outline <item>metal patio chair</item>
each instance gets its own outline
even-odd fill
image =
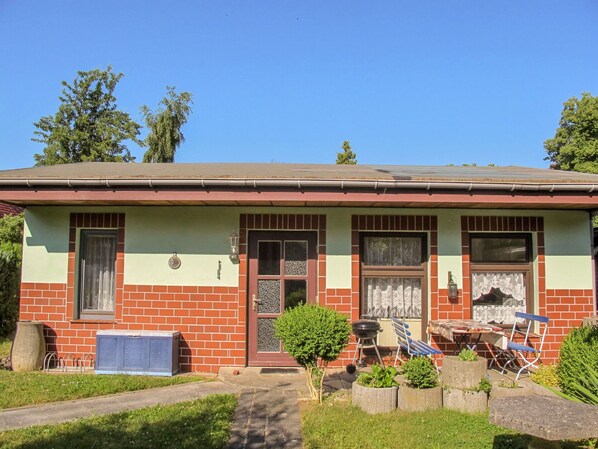
[[[405,350],[409,357],[426,356],[430,358],[438,373],[438,366],[434,356],[443,354],[441,351],[420,340],[414,340],[411,336],[411,332],[408,330],[409,326],[407,323],[396,318],[392,318],[392,326],[396,336],[397,336],[397,344],[398,346],[394,364],[395,368],[400,359],[401,349]]]
[[[549,317],[520,312],[516,312],[515,316],[516,318],[505,350],[502,350],[500,355],[504,356],[507,360],[502,367],[503,374],[508,366],[511,365],[515,368],[517,362],[521,364],[516,376],[515,381],[517,381],[522,372],[532,367],[537,367],[537,363],[540,359],[548,327],[549,321]],[[525,320],[524,326],[517,322],[517,318]],[[537,325],[539,332],[535,333]]]

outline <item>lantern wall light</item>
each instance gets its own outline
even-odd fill
[[[229,257],[231,261],[236,262],[239,260],[239,235],[235,232],[234,231],[230,234],[229,238],[230,244],[230,248]]]
[[[448,274],[448,286],[447,284],[448,296],[449,300],[457,300],[459,295],[457,282],[456,283],[451,271],[449,271]]]

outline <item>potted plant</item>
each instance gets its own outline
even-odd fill
[[[487,409],[488,401],[488,397],[492,386],[487,377],[487,360],[478,356],[476,352],[470,349],[464,349],[456,356],[446,356],[443,361],[442,379],[443,389],[443,403],[445,408],[466,412],[483,412]]]
[[[403,364],[403,372],[406,382],[399,387],[398,396],[398,408],[405,411],[421,411],[437,409],[442,407],[442,390],[438,382],[438,372],[428,357],[414,357]]]
[[[352,403],[366,412],[370,414],[383,413],[391,412],[397,408],[397,388],[398,384],[394,379],[398,372],[393,366],[386,367],[376,364],[372,366],[371,373],[361,373],[353,384],[352,389]]]

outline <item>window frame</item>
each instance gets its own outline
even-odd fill
[[[475,262],[470,255],[470,284],[472,291],[470,309],[472,319],[474,315],[473,280],[473,274],[483,272],[519,272],[524,273],[525,278],[526,308],[526,313],[533,313],[535,305],[534,288],[534,276],[533,265],[534,257],[531,233],[513,233],[507,232],[487,233],[469,232],[468,241],[471,255],[472,240],[476,238],[503,238],[507,239],[520,238],[525,239],[526,255],[526,262]],[[514,323],[495,324],[500,327],[511,328]]]
[[[426,319],[427,315],[428,301],[427,275],[428,271],[428,234],[425,232],[407,232],[403,231],[391,232],[386,231],[382,232],[360,232],[360,250],[359,254],[360,274],[360,290],[359,313],[361,317],[367,313],[367,305],[365,281],[366,277],[382,278],[395,277],[421,278],[422,320]],[[418,266],[391,266],[365,265],[365,239],[368,237],[415,237],[420,238],[421,244],[421,264]]]
[[[111,321],[115,319],[117,302],[117,292],[118,286],[116,281],[117,271],[118,247],[118,229],[114,228],[79,228],[79,246],[76,257],[77,265],[77,278],[76,307],[75,318],[83,320],[104,320]],[[86,249],[88,235],[92,235],[113,236],[115,246],[114,257],[114,268],[115,282],[113,296],[114,294],[114,309],[111,311],[103,311],[91,309],[84,309],[83,303],[85,272],[84,256]]]

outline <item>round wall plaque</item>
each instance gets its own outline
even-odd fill
[[[176,253],[174,253],[173,256],[171,256],[168,262],[168,264],[170,268],[175,270],[179,268],[181,265],[181,261],[179,257],[178,257]]]

